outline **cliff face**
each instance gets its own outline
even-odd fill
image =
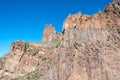
[[[17,41],[12,43],[10,50],[7,55],[0,59],[0,79],[3,80],[11,80],[11,78],[15,78],[13,80],[44,80],[120,80],[120,0],[114,0],[113,3],[108,4],[104,10],[94,15],[90,16],[79,13],[73,15],[69,15],[64,22],[63,27],[63,31],[57,35],[55,29],[50,25],[46,25],[45,29],[43,32],[43,37],[42,42],[36,43],[33,42],[27,43],[23,41]]]

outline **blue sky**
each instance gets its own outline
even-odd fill
[[[64,20],[68,15],[69,14],[73,14],[78,12],[82,12],[83,14],[87,14],[91,15],[94,14],[100,10],[104,9],[105,6],[110,2],[112,2],[112,0],[0,0],[0,57],[7,53],[10,47],[11,43],[17,40],[23,40],[27,42],[33,41],[36,42],[40,42],[42,38],[42,32],[44,29],[45,24],[51,24],[56,28],[57,32],[61,32],[62,30],[62,25]]]

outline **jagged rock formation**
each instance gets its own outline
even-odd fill
[[[11,80],[12,77],[13,79],[12,80],[120,80],[120,0],[114,0],[113,3],[109,3],[107,7],[102,11],[97,13],[97,14],[91,16],[85,15],[83,15],[80,13],[68,16],[63,25],[63,29],[62,33],[56,34],[56,32],[52,25],[46,25],[45,29],[43,32],[43,37],[42,42],[36,43],[33,42],[27,43],[23,41],[17,41],[12,44],[10,50],[7,55],[0,59],[0,79],[3,80]]]
[[[55,42],[53,41],[57,40],[56,33],[55,29],[54,29],[51,24],[50,26],[48,25],[47,24],[43,32],[43,36],[42,41],[45,42],[49,42],[47,41],[51,42]]]

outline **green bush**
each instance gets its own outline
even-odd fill
[[[29,43],[26,43],[26,48],[30,47],[29,46]]]
[[[19,80],[19,78],[12,78],[14,79],[10,79],[13,80]]]
[[[43,43],[44,45],[52,47],[57,48],[60,46],[61,42],[59,41],[54,43],[49,42],[45,42]]]
[[[34,75],[38,73],[38,72],[39,71],[36,70],[32,71],[22,77],[26,77]]]
[[[33,70],[35,71],[32,71],[25,75],[18,78],[13,78],[10,80],[22,80],[20,79],[24,80],[22,79],[27,80],[25,79],[29,80],[28,79],[32,80],[30,79],[35,80],[41,80],[41,79],[44,75],[38,72],[40,71],[36,70]]]
[[[59,42],[58,42],[54,44],[54,48],[58,48],[59,47],[61,43]]]

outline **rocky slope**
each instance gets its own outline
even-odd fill
[[[35,43],[33,42],[27,43],[24,41],[16,41],[12,43],[10,50],[7,55],[6,55],[0,59],[0,80],[120,80],[120,0],[114,0],[113,2],[108,4],[104,10],[96,14],[91,16],[78,13],[73,15],[69,15],[65,20],[63,26],[63,31],[60,33],[56,34],[56,32],[52,25],[46,25],[46,26],[43,32],[43,37],[42,42]]]

